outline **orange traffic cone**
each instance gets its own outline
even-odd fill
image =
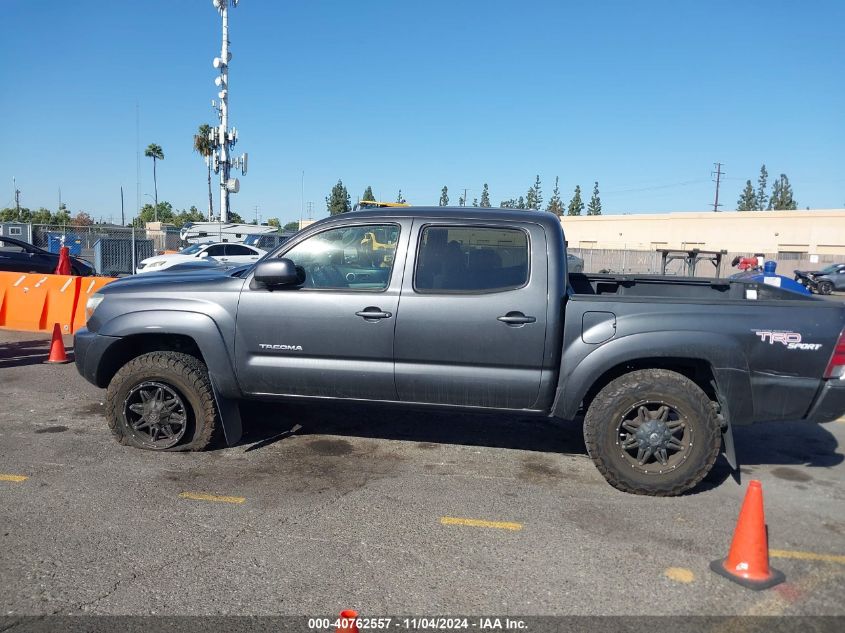
[[[47,363],[61,364],[70,362],[66,354],[61,332],[60,326],[57,322],[54,326],[49,356],[46,362]]]
[[[69,255],[69,247],[63,245],[60,247],[59,260],[56,268],[53,274],[60,275],[70,275],[72,271]]]
[[[738,519],[733,539],[727,558],[713,561],[710,566],[713,571],[743,586],[756,590],[766,589],[784,581],[785,577],[783,573],[769,566],[767,535],[764,512],[762,486],[759,480],[751,480]]]
[[[336,629],[336,633],[359,633],[359,628],[357,624],[358,613],[354,610],[348,609],[341,612],[339,618],[339,625]]]

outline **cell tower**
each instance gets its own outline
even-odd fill
[[[215,85],[219,88],[218,97],[219,101],[212,101],[212,106],[217,112],[220,123],[217,129],[212,130],[210,137],[215,147],[212,157],[214,172],[220,174],[220,222],[229,222],[229,194],[239,192],[239,179],[230,177],[231,169],[240,169],[242,175],[246,175],[248,157],[246,152],[239,157],[232,157],[232,151],[237,141],[237,129],[229,129],[228,96],[228,69],[232,56],[229,50],[228,27],[228,14],[229,6],[236,7],[240,0],[212,0],[214,6],[222,17],[222,42],[221,55],[213,59],[213,66],[221,72],[215,80]]]

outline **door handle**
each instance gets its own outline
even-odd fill
[[[375,307],[366,307],[363,311],[359,311],[354,314],[367,320],[373,320],[389,318],[392,316],[392,313],[383,311],[379,308]]]
[[[536,322],[536,318],[532,316],[527,316],[522,313],[523,312],[513,311],[499,317],[496,319],[509,325],[522,325]]]

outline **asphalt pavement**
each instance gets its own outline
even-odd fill
[[[777,423],[735,429],[743,485],[737,485],[723,459],[698,489],[677,499],[625,495],[606,484],[585,453],[579,423],[486,414],[456,414],[359,405],[246,405],[241,409],[248,434],[239,446],[202,453],[153,453],[120,446],[111,439],[103,414],[103,392],[84,381],[72,365],[44,365],[49,343],[44,335],[0,331],[0,605],[3,615],[88,614],[265,614],[330,615],[351,607],[366,615],[402,614],[639,615],[668,614],[845,615],[845,465],[843,459],[844,424]],[[708,563],[726,555],[747,481],[755,477],[763,482],[772,564],[786,573],[787,582],[766,592],[752,592],[710,572]]]

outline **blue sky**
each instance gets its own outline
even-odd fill
[[[305,200],[314,202],[315,218],[325,214],[325,196],[340,177],[356,199],[371,184],[378,198],[394,200],[399,188],[411,203],[436,205],[442,185],[448,185],[453,203],[466,186],[470,202],[488,181],[494,203],[524,193],[539,173],[546,201],[558,175],[565,202],[577,183],[587,192],[598,179],[606,213],[708,209],[713,200],[712,163],[725,163],[721,200],[732,210],[747,177],[755,180],[764,161],[772,178],[783,171],[789,176],[801,208],[845,207],[845,83],[843,79],[845,3],[838,1],[616,1],[574,2],[452,1],[445,2],[244,0],[232,12],[231,113],[241,139],[235,151],[250,153],[250,170],[233,199],[233,209],[248,217],[292,219],[301,215],[301,173],[305,171]],[[82,209],[97,217],[120,216],[119,188],[123,184],[129,214],[136,202],[136,102],[140,111],[140,144],[159,143],[167,156],[158,169],[159,197],[181,208],[206,201],[205,165],[190,147],[197,124],[216,121],[210,102],[216,93],[212,60],[220,48],[220,19],[209,0],[94,1],[4,0],[0,105],[4,139],[0,156],[0,206],[12,205],[14,175],[26,207],[57,207],[59,187],[72,212]],[[153,191],[151,161],[141,157],[141,202]]]

